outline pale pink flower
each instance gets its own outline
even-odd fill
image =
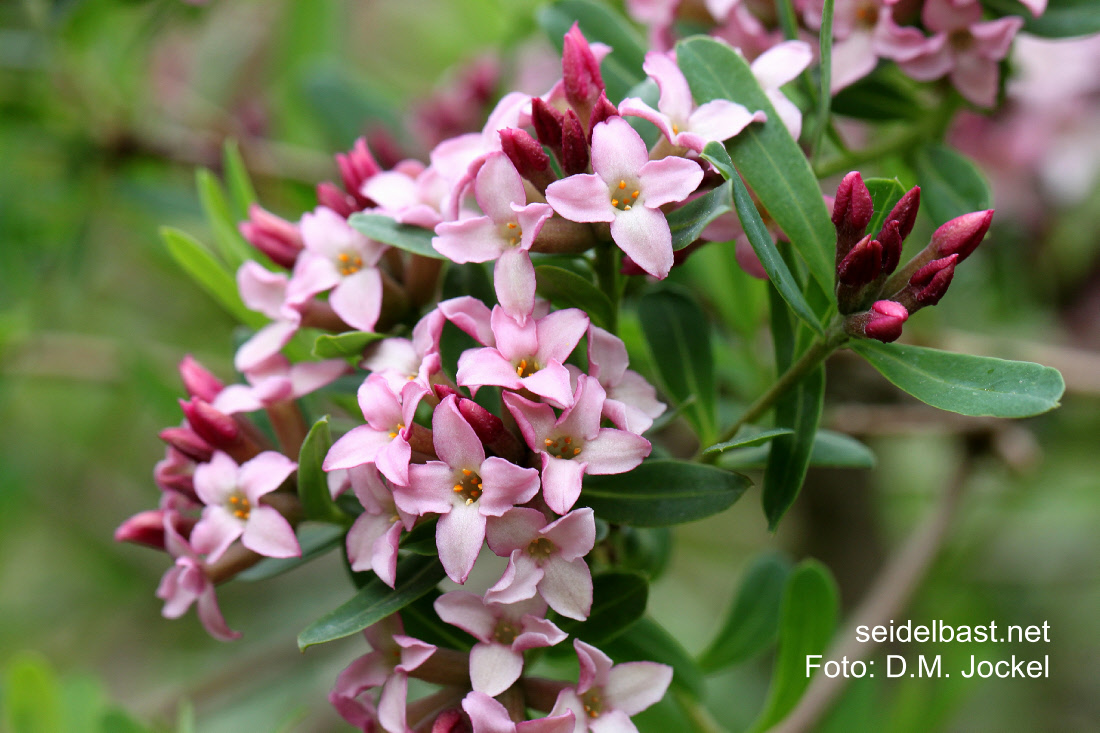
[[[231,385],[220,391],[211,404],[216,409],[225,414],[256,411],[282,401],[298,399],[327,385],[349,371],[347,364],[343,359],[324,360],[317,362],[303,362],[292,364],[280,354],[276,354],[244,372],[249,385]]]
[[[432,229],[443,219],[442,211],[448,200],[450,188],[443,176],[435,169],[415,160],[408,160],[398,163],[393,170],[379,173],[364,182],[360,193],[377,203],[377,207],[370,212],[390,216],[400,223]]]
[[[497,700],[482,692],[472,691],[462,700],[462,707],[470,719],[474,733],[573,733],[575,722],[574,714],[569,711],[561,715],[516,723],[510,718],[507,709]]]
[[[593,588],[590,570],[583,558],[592,550],[595,540],[594,512],[588,508],[577,509],[549,524],[540,510],[518,507],[497,518],[490,518],[487,530],[487,544],[496,555],[509,557],[509,563],[502,577],[485,595],[487,602],[512,603],[539,595],[558,613],[579,620],[586,620],[591,610]]]
[[[259,330],[237,350],[234,361],[235,366],[241,373],[252,369],[279,352],[291,339],[301,324],[300,305],[289,304],[286,297],[288,278],[286,274],[269,271],[257,262],[247,260],[238,270],[236,277],[239,292],[245,306],[270,318],[272,322]]]
[[[539,491],[538,473],[533,469],[520,467],[496,456],[486,458],[484,448],[473,429],[458,410],[456,395],[450,395],[437,406],[432,421],[433,444],[440,460],[408,466],[408,485],[395,487],[394,498],[399,508],[413,515],[436,513],[441,515],[437,524],[436,537],[440,560],[449,577],[459,583],[464,583],[484,542],[487,517],[501,515],[513,506],[527,502]]]
[[[781,92],[781,87],[794,79],[808,67],[813,59],[813,51],[807,43],[800,41],[785,41],[774,46],[763,53],[753,61],[750,68],[780,118],[794,139],[798,139],[801,132],[801,111]]]
[[[651,444],[645,438],[626,431],[600,427],[605,391],[595,378],[580,375],[573,404],[558,417],[549,405],[534,403],[514,393],[504,393],[503,400],[516,421],[529,447],[541,455],[543,497],[550,509],[559,514],[567,514],[580,495],[583,474],[614,474],[626,472],[638,466],[651,450]]]
[[[240,538],[243,545],[254,552],[271,557],[290,557],[300,555],[301,549],[290,523],[275,508],[261,503],[262,497],[276,490],[296,469],[297,465],[280,453],[266,451],[239,466],[225,453],[216,451],[210,461],[196,467],[194,474],[194,490],[206,506],[191,535],[191,543],[197,551],[207,555],[210,562],[216,561],[235,540]]]
[[[385,378],[393,393],[398,393],[410,381],[415,381],[426,390],[431,388],[431,379],[442,369],[439,351],[439,341],[445,321],[444,313],[437,307],[421,318],[413,330],[412,339],[398,338],[384,339],[373,345],[368,356],[361,361],[359,366]]]
[[[348,531],[346,538],[346,549],[352,571],[373,571],[385,583],[393,589],[395,583],[398,548],[402,530],[411,530],[416,520],[415,516],[401,510],[395,503],[392,490],[386,485],[375,466],[370,463],[347,469],[351,487],[364,509]]]
[[[625,345],[622,340],[602,328],[591,325],[588,334],[588,351],[589,375],[597,380],[605,390],[606,396],[603,407],[603,415],[609,419],[619,428],[641,435],[652,426],[653,420],[665,411],[666,405],[656,399],[656,389],[638,373],[627,368],[629,361]]]
[[[164,537],[166,550],[175,558],[175,564],[163,576],[156,591],[156,596],[166,602],[161,613],[167,618],[178,618],[195,602],[199,618],[208,634],[221,641],[230,641],[241,637],[239,632],[229,629],[218,606],[214,585],[206,575],[200,554],[179,532],[175,525],[175,514],[167,512],[164,516]]]
[[[650,162],[646,144],[622,117],[613,117],[595,126],[592,136],[591,164],[595,174],[578,174],[550,184],[546,191],[546,197],[553,209],[567,219],[579,222],[609,222],[612,237],[617,245],[648,273],[660,278],[666,277],[673,263],[671,231],[660,206],[684,200],[697,188],[703,177],[703,170],[695,162],[673,156]]]
[[[435,599],[434,606],[440,619],[469,633],[479,640],[470,651],[470,676],[473,689],[491,696],[498,695],[510,687],[522,674],[524,661],[523,653],[529,649],[553,646],[569,636],[545,617],[547,604],[539,597],[512,604],[487,602],[479,595],[465,591],[452,591]]]

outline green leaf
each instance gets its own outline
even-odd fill
[[[865,184],[871,195],[874,207],[874,213],[869,225],[867,232],[877,237],[886,218],[893,208],[906,192],[905,188],[897,178],[890,179],[878,178],[866,179]]]
[[[921,205],[937,226],[963,214],[992,208],[992,195],[986,178],[971,160],[957,151],[937,143],[928,143],[915,151],[912,162],[921,188]]]
[[[750,110],[763,110],[769,117],[764,124],[753,123],[725,144],[730,157],[769,214],[782,229],[825,292],[832,293],[835,231],[814,174],[802,150],[792,138],[757,82],[746,60],[729,46],[709,38],[695,37],[677,43],[677,58],[698,105],[716,99],[728,99],[744,105]]]
[[[1030,11],[1017,0],[983,0],[983,4],[999,15],[1015,15],[1024,18],[1025,22],[1022,30],[1028,34],[1049,38],[1065,38],[1089,35],[1100,32],[1100,6],[1093,0],[1048,0],[1046,10],[1037,18],[1033,17]]]
[[[616,104],[621,101],[631,88],[646,79],[642,67],[648,43],[625,18],[603,5],[585,0],[560,0],[540,10],[537,17],[539,25],[559,52],[563,49],[563,37],[576,21],[588,42],[603,42],[613,49],[601,62],[601,73],[609,100]]]
[[[241,301],[234,276],[198,241],[184,232],[170,227],[161,227],[160,232],[161,238],[165,243],[171,256],[189,276],[235,318],[249,327],[257,329],[267,324],[268,319],[261,314],[251,311]]]
[[[322,464],[332,444],[328,415],[316,421],[305,438],[300,449],[297,474],[297,484],[298,494],[306,519],[310,520],[343,524],[347,518],[332,499],[328,486],[327,475],[322,469]]]
[[[352,215],[348,220],[349,224],[359,232],[371,239],[422,256],[445,260],[446,258],[432,247],[431,242],[434,234],[432,230],[400,224],[391,218],[383,215],[360,212]]]
[[[300,649],[352,635],[385,618],[429,592],[445,577],[445,573],[437,558],[413,555],[399,562],[396,575],[397,581],[395,589],[391,589],[376,577],[367,582],[349,601],[318,619],[299,634],[298,643]]]
[[[622,524],[640,527],[664,527],[698,520],[723,511],[734,503],[752,483],[747,477],[711,466],[679,461],[657,460],[645,462],[630,472],[610,475],[586,475],[578,505],[592,507],[598,516],[613,524]]]
[[[832,99],[832,110],[834,114],[853,118],[880,121],[901,120],[912,121],[917,120],[927,114],[927,110],[922,106],[912,81],[893,65],[880,65],[871,74],[838,92]]]
[[[617,319],[614,306],[608,296],[590,281],[582,276],[568,270],[550,265],[539,265],[535,270],[538,293],[560,308],[579,308],[587,313],[595,325],[614,332]]]
[[[820,88],[818,96],[819,109],[817,110],[815,127],[810,142],[810,150],[815,153],[819,152],[820,142],[828,125],[832,94],[831,89],[832,67],[833,19],[834,15],[834,0],[824,0],[822,10],[819,37],[819,50]]]
[[[609,525],[603,520],[603,525],[608,528],[609,541],[608,548],[615,558],[617,569],[640,573],[650,581],[655,581],[667,567],[673,547],[672,532],[669,527],[635,527],[627,525],[617,525],[612,534]]]
[[[312,355],[320,359],[343,358],[361,358],[366,347],[375,341],[386,338],[387,334],[361,331],[354,331],[338,334],[322,334],[317,337],[312,348]]]
[[[766,553],[757,557],[746,571],[721,629],[700,657],[699,664],[706,673],[713,673],[745,661],[759,654],[774,643],[778,635],[782,599],[787,579],[791,572],[791,564],[778,554]]]
[[[684,417],[691,422],[704,444],[709,443],[716,430],[714,367],[709,320],[703,310],[687,292],[681,289],[666,286],[648,293],[641,298],[637,311],[648,346],[665,392],[679,405],[694,397],[696,401],[684,410]]]
[[[98,733],[149,733],[149,729],[133,720],[125,711],[117,708],[113,708],[106,711],[101,718],[97,727]]]
[[[875,455],[867,446],[852,437],[832,431],[821,429],[815,434],[809,461],[809,466],[832,468],[873,468],[876,463]],[[723,455],[721,465],[726,468],[736,470],[744,470],[764,468],[767,464],[771,448],[767,445],[743,448]]]
[[[406,634],[414,638],[437,646],[464,651],[468,651],[478,642],[476,638],[455,626],[444,622],[439,618],[434,607],[434,601],[442,594],[434,589],[401,610],[401,618]]]
[[[427,556],[438,556],[436,535],[437,523],[436,518],[418,523],[411,531],[404,534],[400,543],[400,549],[416,554]]]
[[[839,606],[839,595],[835,581],[825,566],[814,560],[807,560],[799,564],[788,577],[783,599],[779,635],[779,646],[768,697],[762,712],[751,728],[752,733],[766,730],[786,716],[800,699],[810,681],[806,674],[806,655],[823,654],[835,630]]]
[[[301,78],[300,86],[306,109],[318,123],[321,131],[330,148],[349,149],[356,139],[363,135],[364,121],[381,122],[392,130],[400,129],[400,123],[392,105],[378,93],[355,82],[347,70],[324,65],[314,65]]]
[[[1041,414],[1057,407],[1065,388],[1061,374],[1056,369],[1029,362],[1008,361],[996,358],[946,352],[929,348],[868,340],[853,340],[848,346],[869,362],[891,383],[920,400],[937,408],[970,416],[1025,417]]]
[[[4,723],[1,729],[15,733],[63,733],[62,724],[60,687],[54,672],[45,658],[36,653],[24,652],[6,660],[8,667],[0,687],[0,723]]]
[[[708,225],[721,215],[731,210],[730,186],[723,184],[670,213],[667,218],[672,235],[673,251],[679,251],[697,240]]]
[[[740,448],[760,445],[770,441],[779,436],[794,434],[793,430],[789,428],[776,428],[759,431],[751,428],[743,428],[739,431],[740,437],[735,436],[733,439],[710,446],[703,451],[704,455],[711,453],[721,452],[733,448]]]
[[[626,631],[629,626],[644,615],[648,597],[648,584],[644,577],[635,573],[607,572],[593,576],[593,605],[589,616],[584,622],[555,615],[555,622],[561,630],[575,637],[601,648],[605,644]]]
[[[665,628],[648,616],[643,616],[634,623],[621,635],[602,648],[616,663],[635,661],[650,661],[668,665],[673,668],[673,685],[698,698],[704,694],[705,679],[699,667],[679,642]]]
[[[252,582],[277,576],[296,568],[344,544],[345,527],[328,524],[317,524],[306,522],[297,527],[296,531],[302,552],[300,556],[287,558],[266,558],[250,568],[236,575],[236,579]]]
[[[253,186],[244,161],[240,153],[239,146],[235,140],[227,139],[223,146],[223,161],[224,173],[232,206],[232,210],[235,220],[240,221],[247,219],[249,206],[257,201],[257,196]]]
[[[230,272],[235,273],[244,261],[257,258],[257,253],[244,239],[237,229],[238,221],[231,209],[221,184],[215,175],[209,169],[201,168],[196,171],[196,182],[201,203],[211,229],[218,252]]]
[[[719,160],[718,169],[733,188],[733,200],[744,231],[768,276],[792,310],[808,325],[819,333],[823,332],[820,322],[803,296],[801,286],[791,273],[776,246],[771,234],[767,229],[748,191],[724,148],[719,143],[711,142],[704,148],[703,157],[713,162]]]

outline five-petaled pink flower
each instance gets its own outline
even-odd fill
[[[610,222],[611,235],[617,245],[647,272],[659,278],[667,277],[673,263],[671,230],[660,206],[684,200],[700,185],[703,175],[702,168],[693,161],[673,156],[651,161],[645,142],[622,117],[613,117],[595,126],[592,135],[591,164],[595,174],[578,174],[549,184],[545,197],[557,213],[570,220],[580,222]]]
[[[396,507],[391,488],[387,487],[375,466],[370,463],[348,469],[348,476],[351,487],[364,509],[348,531],[345,546],[352,571],[373,571],[387,585],[393,588],[395,584],[398,549],[402,529],[412,530],[416,517]]]
[[[179,617],[195,602],[200,620],[207,632],[213,637],[222,641],[230,641],[241,637],[240,632],[229,629],[218,606],[213,582],[206,575],[201,558],[191,543],[181,535],[176,525],[180,515],[176,512],[166,512],[163,516],[163,525],[165,549],[176,559],[174,565],[165,572],[156,591],[156,596],[165,601],[162,613],[166,618],[174,619]]]

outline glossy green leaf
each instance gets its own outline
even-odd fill
[[[416,639],[445,648],[467,651],[479,640],[459,628],[441,620],[435,610],[434,601],[442,594],[434,589],[401,610],[401,618],[404,628],[404,633]]]
[[[445,577],[445,573],[437,558],[425,557],[413,555],[399,562],[396,575],[397,579],[396,588],[392,590],[376,577],[367,582],[353,598],[311,624],[298,635],[298,645],[300,649],[352,635],[396,612],[430,591]]]
[[[800,699],[810,681],[806,674],[806,655],[823,654],[835,630],[839,608],[839,594],[835,581],[825,566],[814,560],[807,560],[797,565],[788,578],[783,598],[779,634],[779,647],[767,699],[763,711],[750,730],[754,733],[766,730],[786,716]]]
[[[602,521],[610,536],[609,549],[616,559],[616,568],[627,571],[640,573],[650,581],[655,581],[663,572],[667,566],[673,548],[672,531],[669,527],[637,527],[626,525],[617,525],[612,535],[607,521]]]
[[[371,239],[422,256],[438,259],[447,259],[433,248],[431,242],[434,235],[434,231],[418,227],[400,224],[391,218],[383,215],[360,212],[352,215],[348,220],[349,224],[359,232]]]
[[[223,167],[234,218],[238,222],[247,219],[249,206],[257,201],[257,196],[237,142],[228,138],[223,145]]]
[[[760,87],[745,59],[729,46],[709,38],[695,37],[677,43],[677,58],[698,105],[716,99],[728,99],[744,105],[751,110],[763,110],[768,116],[768,122],[752,124],[725,143],[730,157],[769,214],[783,230],[826,294],[832,292],[835,233],[816,178],[802,150],[792,138]]]
[[[608,572],[595,575],[593,579],[593,603],[591,613],[585,621],[556,616],[554,621],[562,631],[591,644],[600,647],[626,631],[628,627],[644,615],[648,597],[648,583],[641,575],[621,572]]]
[[[915,83],[893,65],[880,65],[871,74],[843,89],[833,96],[831,108],[834,114],[861,119],[878,121],[901,120],[916,120],[927,114],[914,88]]]
[[[716,163],[718,169],[732,187],[733,201],[743,228],[750,243],[770,280],[790,307],[805,323],[819,333],[823,330],[817,317],[804,297],[801,286],[790,272],[748,191],[737,172],[724,147],[717,143],[711,142],[704,149],[703,157]]]
[[[667,217],[672,236],[673,251],[678,251],[695,242],[710,223],[723,214],[731,211],[731,197],[729,184],[723,184],[670,213]]]
[[[433,518],[419,523],[410,531],[403,535],[400,545],[401,549],[415,554],[427,556],[438,556],[436,534],[437,520]]]
[[[589,280],[571,271],[552,265],[541,265],[535,268],[537,292],[560,308],[578,308],[587,313],[595,325],[613,331],[617,320],[614,307],[609,297]]]
[[[297,478],[298,494],[306,519],[310,520],[342,524],[346,519],[345,515],[334,502],[329,491],[327,475],[322,469],[323,462],[332,444],[328,415],[315,422],[301,446],[298,463]]]
[[[637,309],[643,332],[665,393],[679,405],[694,397],[695,402],[684,409],[683,415],[695,428],[704,444],[709,443],[716,430],[714,367],[709,320],[703,310],[687,292],[681,289],[666,286],[648,293],[641,298]]]
[[[704,694],[705,680],[702,672],[691,656],[676,639],[664,627],[648,616],[643,616],[634,623],[621,635],[602,648],[616,663],[636,661],[650,661],[668,665],[673,668],[673,676],[672,685],[699,699]]]
[[[779,436],[794,434],[793,430],[789,428],[775,428],[764,430],[757,430],[750,428],[742,428],[733,439],[712,445],[704,450],[702,454],[721,452],[733,448],[741,448],[761,445],[770,441]]]
[[[613,524],[622,524],[640,527],[664,527],[698,520],[723,511],[734,503],[752,483],[746,476],[707,465],[669,460],[645,461],[631,472],[609,475],[586,475],[578,505],[592,507],[599,517]]]
[[[949,220],[967,213],[992,208],[992,195],[987,179],[974,163],[964,155],[946,146],[936,143],[929,143],[915,151],[912,162],[921,188],[921,206],[937,226]]]
[[[814,437],[809,463],[812,467],[869,469],[875,467],[876,459],[871,449],[859,441],[847,435],[828,430],[819,429]],[[723,467],[735,470],[763,469],[767,464],[770,451],[770,445],[763,445],[734,450],[723,455],[720,463]]]
[[[338,334],[323,334],[317,337],[312,348],[312,355],[320,359],[343,358],[358,358],[362,357],[364,349],[370,344],[378,340],[387,338],[387,334],[361,331],[354,331]]]
[[[715,672],[748,660],[762,652],[774,643],[778,635],[782,598],[791,569],[790,563],[779,554],[767,553],[757,557],[746,571],[741,581],[735,598],[726,616],[721,629],[699,658],[699,666],[708,673]]]
[[[286,558],[266,558],[250,568],[236,575],[236,579],[247,581],[258,581],[277,576],[296,568],[339,547],[344,545],[345,527],[326,524],[304,522],[295,529],[302,552],[301,556]]]
[[[560,0],[544,8],[538,14],[538,23],[560,53],[564,36],[576,21],[588,42],[603,42],[613,49],[601,62],[601,74],[605,84],[608,98],[614,103],[621,101],[631,88],[646,78],[642,66],[648,45],[644,38],[626,19],[603,4],[582,0]]]
[[[1037,18],[1033,17],[1030,11],[1017,0],[983,0],[982,4],[999,15],[1015,15],[1025,19],[1023,31],[1029,34],[1049,38],[1066,38],[1084,36],[1100,32],[1100,5],[1093,0],[1048,0],[1046,10]]]
[[[874,207],[874,214],[866,231],[877,238],[886,217],[901,198],[907,191],[898,179],[872,178],[865,181],[866,186],[871,195]]]
[[[214,174],[208,169],[201,168],[196,171],[196,182],[201,203],[211,229],[218,254],[225,263],[229,271],[235,273],[242,263],[256,257],[256,252],[244,239],[237,229],[238,221],[233,212],[220,182]]]
[[[868,340],[853,340],[848,346],[864,358],[894,385],[920,400],[937,408],[970,416],[1026,417],[1044,413],[1058,406],[1065,387],[1061,374],[1056,369],[1029,362],[1008,361],[996,358],[946,352],[929,348]]]
[[[249,310],[241,301],[234,276],[226,268],[206,247],[185,232],[169,227],[161,227],[160,234],[174,260],[199,286],[209,294],[237,320],[253,328],[260,328],[268,322],[263,315]]]

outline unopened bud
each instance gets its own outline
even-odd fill
[[[878,240],[882,248],[882,263],[881,272],[884,276],[893,273],[899,264],[903,248],[903,237],[900,232],[900,223],[895,220],[889,220],[883,226],[878,236]]]
[[[596,125],[612,117],[620,115],[617,108],[608,100],[605,93],[601,92],[600,96],[593,108],[590,118],[587,136],[587,140],[591,143],[592,133]]]
[[[293,268],[299,252],[303,249],[303,242],[297,225],[268,212],[255,203],[249,206],[249,220],[239,223],[238,228],[243,237],[277,264],[288,269]]]
[[[195,397],[189,401],[179,400],[181,408],[192,430],[212,447],[223,450],[240,440],[240,428],[232,417],[221,412],[200,398]]]
[[[164,527],[165,511],[159,509],[141,512],[124,521],[116,530],[114,534],[114,540],[118,542],[128,542],[145,545],[154,549],[165,550],[165,531]]]
[[[212,402],[225,386],[222,382],[190,355],[186,355],[179,364],[179,371],[184,387],[190,396],[199,398],[208,402]]]
[[[957,254],[953,254],[947,257],[935,260],[922,267],[910,278],[908,292],[911,296],[916,307],[932,306],[938,303],[945,294],[951,282],[959,258]]]
[[[574,23],[570,30],[565,34],[562,55],[563,82],[567,101],[580,116],[587,117],[593,105],[604,90],[604,85],[601,74],[600,65],[577,23]]]
[[[455,709],[450,709],[444,711],[438,715],[432,725],[430,733],[470,733],[473,731],[469,718],[461,710]]]
[[[196,462],[208,462],[211,458],[214,450],[209,443],[199,436],[195,431],[188,427],[172,427],[162,430],[158,436],[166,443]]]
[[[457,406],[460,413],[468,422],[481,442],[495,454],[514,463],[522,461],[525,451],[518,438],[506,428],[502,420],[472,400],[460,397],[457,401]]]
[[[568,176],[587,172],[590,158],[589,147],[586,134],[580,120],[572,110],[568,110],[564,118],[561,163],[563,173]]]
[[[433,384],[432,386],[436,398],[440,401],[451,395],[456,395],[459,393],[453,388],[444,384]]]
[[[844,177],[838,188],[834,203],[832,218],[837,234],[837,244],[836,261],[838,265],[852,248],[863,236],[867,226],[872,219],[874,207],[872,198],[858,171],[852,171]]]
[[[561,154],[564,117],[562,112],[544,102],[541,98],[535,97],[532,101],[532,123],[539,141],[555,152],[555,154]]]
[[[354,198],[330,182],[322,182],[316,186],[316,194],[319,205],[330,209],[342,217],[347,218],[358,210],[357,202]]]
[[[556,178],[550,166],[549,157],[538,142],[525,131],[511,128],[499,131],[502,150],[516,168],[520,175],[530,181],[540,192],[544,192],[547,186]]]
[[[868,311],[850,316],[845,320],[844,327],[846,333],[858,338],[868,338],[877,340],[887,343],[894,341],[901,335],[903,326],[909,315],[908,311],[902,304],[888,300],[881,300],[875,302]]]
[[[991,223],[994,210],[985,210],[962,215],[943,224],[932,234],[930,246],[935,256],[942,257],[949,255],[957,255],[960,262],[966,259],[982,241]]]
[[[154,480],[158,487],[165,491],[176,492],[197,502],[199,501],[194,489],[193,480],[194,462],[189,458],[173,448],[169,447],[165,458],[157,463],[154,469]]]
[[[335,157],[345,189],[357,202],[360,208],[370,204],[370,200],[359,193],[364,182],[382,170],[368,148],[365,138],[360,137],[356,141],[352,149],[345,154],[336,154]]]
[[[868,234],[855,245],[839,264],[837,268],[837,283],[851,287],[860,287],[869,283],[877,277],[882,270],[883,260],[883,248],[879,241],[875,240]]]
[[[886,222],[896,221],[898,225],[900,238],[902,241],[909,236],[915,223],[920,203],[920,187],[914,187],[904,194],[884,220]]]

